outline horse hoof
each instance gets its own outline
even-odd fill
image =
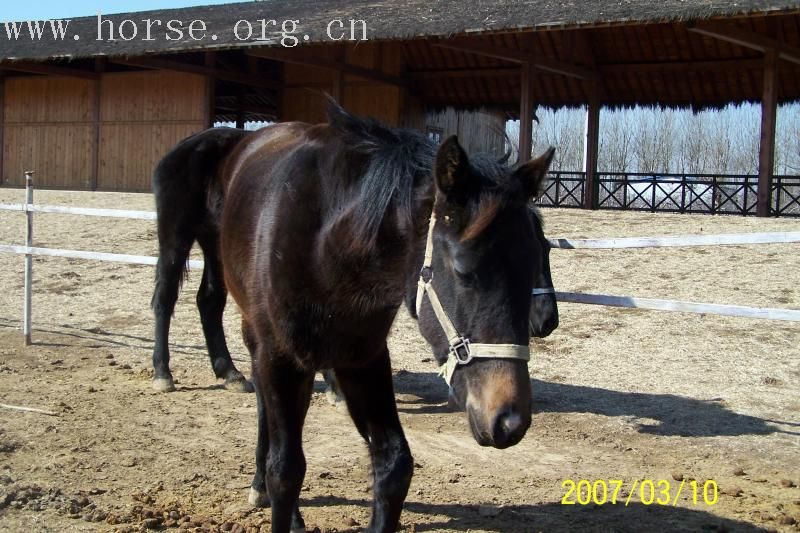
[[[174,383],[172,378],[154,378],[152,382],[152,386],[156,391],[163,392],[172,392],[176,390]]]
[[[290,531],[290,533],[306,533],[306,528],[302,527],[304,528],[292,528]]]
[[[342,402],[343,398],[332,389],[328,388],[325,392],[326,399],[330,405],[335,407]]]
[[[254,387],[251,381],[243,377],[239,378],[230,379],[226,380],[224,384],[225,389],[233,392],[252,393],[255,391]]]
[[[270,506],[270,502],[267,492],[259,491],[251,487],[249,493],[248,500],[249,504],[255,507],[260,508],[265,508]]]

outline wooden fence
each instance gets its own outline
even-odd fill
[[[599,172],[598,176],[597,207],[603,209],[685,213],[756,215],[757,185],[757,175],[682,174],[656,173],[623,173]],[[585,195],[585,172],[554,171],[550,173],[550,180],[538,204],[542,206],[565,207],[583,207]],[[800,217],[800,176],[775,175],[773,179],[770,212],[771,216]]]
[[[63,257],[77,259],[147,265],[156,265],[157,257],[37,247],[33,247],[33,213],[50,213],[145,220],[156,220],[155,212],[40,205],[33,204],[32,176],[26,174],[26,202],[22,204],[0,204],[0,211],[22,212],[27,216],[26,245],[0,244],[0,253],[23,254],[25,258],[23,329],[26,345],[31,343],[32,256]],[[555,291],[556,299],[563,302],[677,312],[711,314],[749,318],[791,321],[800,322],[800,310],[776,308],[764,308],[611,295],[563,292]],[[613,239],[550,239],[553,248],[564,250],[579,249],[617,249],[640,248],[795,243],[800,243],[800,232],[780,232],[776,233],[764,233],[621,238]],[[187,265],[193,269],[203,268],[203,261],[191,260]]]

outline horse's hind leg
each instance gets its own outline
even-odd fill
[[[338,405],[342,400],[342,398],[336,378],[335,373],[332,369],[327,369],[321,371],[326,387],[325,393],[329,403],[334,406]]]
[[[151,304],[154,312],[155,320],[155,336],[153,358],[153,366],[154,370],[153,387],[157,390],[164,392],[170,392],[175,390],[173,379],[169,366],[170,359],[169,344],[169,332],[171,319],[177,299],[185,266],[193,240],[190,234],[182,235],[177,229],[172,235],[160,235],[159,241],[160,247],[156,270],[156,282]]]
[[[338,382],[356,426],[369,445],[374,474],[372,516],[368,532],[396,532],[402,508],[413,474],[413,460],[399,420],[394,397],[388,349],[367,367],[362,369],[341,368],[335,370]]]
[[[225,286],[219,252],[218,236],[215,234],[198,236],[198,242],[203,250],[204,258],[204,268],[201,284],[197,294],[197,304],[199,311],[203,330],[214,373],[219,379],[224,379],[226,389],[242,392],[253,392],[253,386],[234,365],[227,345],[222,320],[227,298],[227,290]]]

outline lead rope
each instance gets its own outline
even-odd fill
[[[432,285],[433,275],[432,267],[434,231],[436,216],[433,212],[431,215],[424,258],[417,289],[416,306],[417,317],[419,317],[421,309],[423,296],[427,295],[434,312],[448,340],[449,348],[448,359],[440,370],[440,374],[449,386],[456,368],[460,365],[466,365],[476,358],[489,359],[512,359],[530,361],[530,350],[528,345],[470,343],[469,339],[464,337],[460,334],[442,306],[440,301]]]

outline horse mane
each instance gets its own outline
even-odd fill
[[[436,154],[437,145],[424,135],[414,131],[391,127],[371,118],[355,117],[331,100],[328,107],[329,125],[341,140],[347,151],[364,157],[366,164],[359,180],[356,202],[348,214],[349,221],[357,233],[354,240],[363,249],[370,249],[374,246],[378,232],[391,204],[396,208],[398,224],[410,227],[413,221],[415,198],[415,185],[431,174]]]
[[[353,249],[368,251],[374,247],[379,230],[391,205],[395,207],[398,226],[412,227],[416,199],[415,186],[431,176],[438,147],[436,143],[419,132],[389,126],[372,118],[355,117],[330,98],[327,113],[330,126],[347,151],[364,157],[365,167],[357,181],[358,189],[349,209],[343,215],[351,228]],[[505,158],[500,160],[487,154],[475,154],[469,160],[483,181],[481,197],[467,207],[469,223],[463,235],[463,240],[475,238],[486,229],[499,211],[513,198],[519,197],[520,185],[510,172]]]

